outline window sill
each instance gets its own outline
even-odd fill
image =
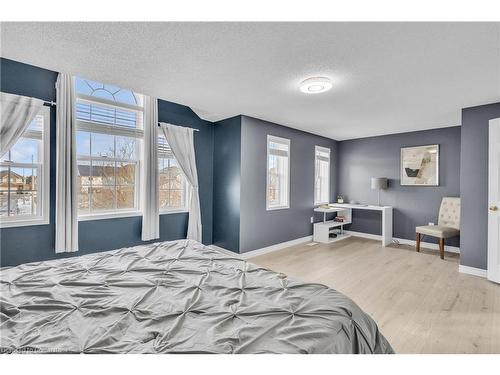
[[[131,217],[143,216],[141,211],[125,211],[123,212],[103,213],[95,214],[81,215],[78,217],[78,221],[92,221],[96,220],[113,219]]]
[[[161,215],[172,214],[186,213],[190,212],[186,209],[179,209],[175,210],[160,210],[159,214]]]
[[[37,219],[30,218],[32,219],[21,220],[21,219],[17,220],[5,221],[0,221],[0,228],[8,228],[19,227],[32,226],[43,225],[47,225],[49,224],[49,220],[45,218],[35,218]]]
[[[319,207],[320,206],[329,204],[331,202],[315,202],[314,204],[315,208]]]
[[[266,210],[269,211],[281,210],[285,210],[290,208],[290,206],[278,206],[274,207],[266,207]]]

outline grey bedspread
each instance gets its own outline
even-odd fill
[[[5,352],[106,353],[393,353],[392,348],[379,331],[374,321],[353,302],[339,292],[320,284],[309,284],[292,280],[281,274],[254,265],[192,241],[183,240],[151,244],[91,255],[28,264],[1,269],[1,308],[0,351]]]

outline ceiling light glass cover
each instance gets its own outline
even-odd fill
[[[326,77],[313,77],[305,80],[301,82],[300,86],[300,90],[304,93],[309,94],[316,94],[326,92],[332,88],[332,83],[330,79]]]

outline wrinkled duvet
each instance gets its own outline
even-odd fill
[[[84,353],[393,353],[392,348],[379,331],[374,321],[349,299],[340,293],[323,285],[299,282],[289,279],[285,275],[265,269],[192,241],[183,240],[151,244],[91,255],[21,265],[1,269],[1,311],[0,352]]]

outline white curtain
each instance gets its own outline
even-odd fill
[[[190,186],[189,220],[188,222],[187,239],[192,239],[201,242],[202,238],[202,232],[201,217],[199,195],[198,179],[195,156],[193,133],[193,129],[185,127],[175,126],[171,124],[161,123],[161,127],[169,145]]]
[[[142,240],[146,241],[159,238],[159,202],[158,157],[158,111],[157,98],[146,96],[145,101],[144,143],[144,154],[143,156],[144,162],[142,186],[143,191],[142,198],[143,215],[142,226]]]
[[[76,138],[76,125],[74,109],[75,99],[73,77],[67,74],[59,73],[56,85],[57,110],[56,125],[56,232],[55,247],[56,253],[78,251],[78,229],[77,206],[77,187]]]
[[[44,103],[42,100],[34,98],[4,93],[1,93],[0,144],[0,157],[4,155],[15,143],[23,133],[28,126],[39,112]]]

